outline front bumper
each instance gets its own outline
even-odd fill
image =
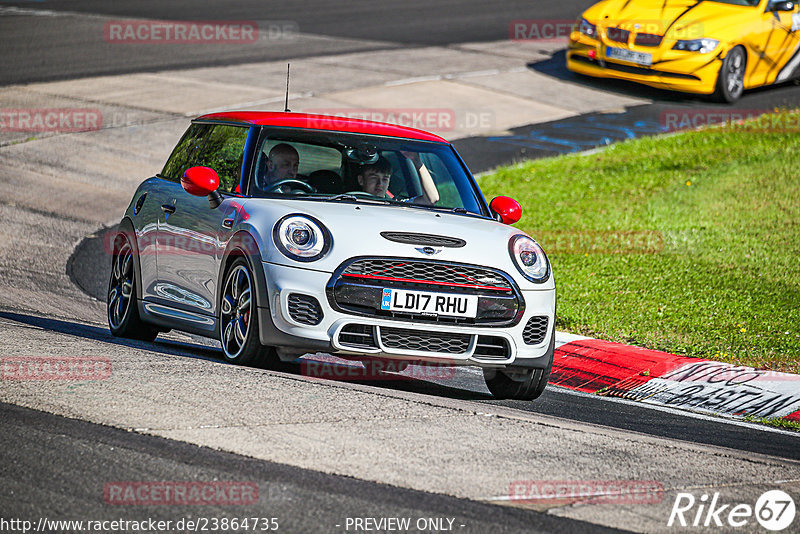
[[[266,295],[258,302],[269,302],[269,307],[259,308],[260,341],[265,345],[278,347],[283,358],[295,357],[310,352],[324,352],[357,357],[375,357],[489,367],[520,365],[545,368],[549,364],[549,345],[554,334],[555,290],[521,291],[526,306],[522,319],[511,327],[495,327],[434,324],[404,320],[368,318],[336,310],[331,307],[326,296],[326,287],[333,273],[267,263],[263,263],[266,281]],[[303,324],[294,319],[289,309],[289,298],[291,294],[314,298],[319,305],[322,316],[317,325]],[[343,340],[343,330],[364,329],[370,329],[374,342],[370,345],[358,346]],[[545,331],[534,339],[535,344],[526,343],[524,337],[531,341],[530,332],[522,336],[529,321],[539,321],[540,326],[546,321]],[[484,354],[487,342],[506,347],[502,354]],[[409,343],[398,343],[398,335],[407,335],[413,338]],[[426,336],[435,336],[436,343],[426,344]],[[446,342],[450,337],[454,340],[453,346]]]
[[[626,80],[664,89],[700,94],[712,94],[715,90],[722,54],[717,50],[706,54],[678,51],[656,47],[631,47],[618,43],[609,43],[589,38],[577,32],[573,32],[570,37],[570,41],[567,53],[567,67],[571,72],[596,77]],[[623,61],[606,59],[606,50],[608,45],[654,55],[654,63],[650,68]]]

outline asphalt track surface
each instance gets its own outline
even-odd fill
[[[412,2],[285,3],[273,2],[77,2],[2,2],[0,6],[15,5],[25,9],[47,9],[64,14],[37,18],[0,16],[0,37],[4,58],[0,85],[108,74],[230,64],[365,50],[507,39],[511,19],[571,19],[592,1],[549,2],[543,6],[514,0],[489,7],[484,1]],[[214,474],[219,480],[243,478],[257,481],[263,496],[259,512],[287,518],[285,531],[342,531],[334,527],[346,516],[452,516],[465,525],[462,532],[604,532],[601,527],[529,511],[413,491],[261,461],[7,405],[0,405],[0,418],[3,422],[0,480],[13,491],[2,498],[3,517],[39,516],[50,511],[64,520],[63,510],[80,510],[80,518],[157,517],[198,516],[197,509],[137,509],[123,513],[104,504],[98,488],[111,479],[193,480]],[[380,382],[381,387],[494,404],[642,433],[793,459],[800,458],[797,436],[658,410],[637,404],[609,401],[550,387],[536,404],[492,400],[474,374],[464,373],[447,385],[420,381]],[[656,133],[648,122],[667,106],[709,106],[703,99],[686,99],[624,83],[598,82],[606,89],[654,98],[657,104],[626,110],[616,134],[602,127],[587,135],[600,119],[607,127],[615,118],[580,116],[565,129],[562,122],[520,128],[502,139],[470,138],[455,143],[473,169],[479,171],[513,160],[569,152],[635,136]],[[301,33],[352,39],[331,49],[326,42],[314,39],[236,49],[126,48],[86,36],[114,17],[185,20],[295,21]],[[105,274],[84,265],[96,265],[98,249],[85,241],[68,266],[74,281],[88,293],[103,299]],[[746,93],[736,108],[759,109],[799,103],[798,88],[789,85]],[[98,327],[3,312],[4,318],[86,338],[108,340],[108,332]],[[157,351],[212,354],[200,345],[159,341],[151,347]],[[550,62],[528,65],[557,77],[570,77],[556,55]],[[230,515],[228,510],[203,509],[202,515]],[[585,134],[556,137],[566,130]],[[549,144],[541,139],[556,138],[563,142]],[[90,280],[100,280],[100,293]],[[71,13],[92,14],[82,18]]]
[[[663,410],[635,402],[611,400],[551,386],[536,402],[527,402],[493,399],[484,385],[482,375],[472,369],[457,369],[455,377],[439,382],[421,380],[377,381],[371,383],[380,387],[449,398],[475,400],[530,412],[674,439],[800,460],[800,436],[788,432],[767,430],[748,424],[734,424],[703,416],[699,419],[678,410]],[[69,261],[67,268],[74,283],[88,294],[101,301],[106,301],[106,281],[109,275],[109,262],[100,238],[87,238],[78,247]],[[0,313],[0,317],[26,322],[48,329],[85,337],[108,338],[106,330],[58,321]],[[283,371],[301,375],[301,366],[296,364],[287,366]],[[222,359],[217,353],[212,353],[214,358]],[[161,347],[171,342],[158,342]],[[195,338],[199,344],[204,342],[201,338]]]
[[[0,7],[6,6],[58,12],[61,16],[40,16],[34,20],[11,16],[0,17],[0,41],[4,64],[0,74],[0,85],[71,78],[91,75],[114,74],[286,59],[317,55],[393,48],[402,46],[451,45],[459,43],[508,39],[509,22],[518,19],[573,19],[586,7],[592,4],[591,0],[532,2],[528,0],[511,0],[488,4],[485,0],[389,1],[360,0],[344,2],[317,0],[300,2],[245,0],[228,0],[209,2],[185,1],[164,2],[156,0],[92,1],[47,0],[43,1],[0,2]],[[120,18],[165,20],[226,21],[257,21],[262,28],[272,22],[292,22],[299,33],[333,37],[352,41],[334,45],[329,40],[281,39],[250,45],[184,45],[167,47],[146,44],[126,45],[108,43],[103,38],[104,23]]]
[[[463,138],[453,143],[473,173],[483,172],[498,166],[520,161],[584,151],[639,137],[670,132],[668,117],[685,117],[693,114],[727,116],[738,113],[744,117],[755,116],[777,108],[795,108],[800,106],[800,87],[794,82],[752,90],[745,93],[741,99],[732,105],[714,103],[703,97],[683,95],[643,87],[637,84],[611,80],[596,80],[577,76],[565,69],[562,53],[553,59],[530,67],[535,70],[544,69],[555,77],[594,86],[612,92],[654,99],[652,104],[629,107],[616,113],[590,113],[555,121],[514,128],[507,134],[500,136]]]
[[[432,494],[321,473],[226,453],[171,440],[138,434],[6,404],[0,403],[0,416],[4,430],[0,435],[0,479],[3,483],[2,517],[27,519],[36,523],[41,517],[62,520],[170,520],[208,518],[277,518],[280,532],[344,532],[348,518],[411,517],[413,524],[421,518],[447,518],[452,520],[453,530],[463,533],[584,533],[620,531],[533,511]],[[146,476],[159,480],[187,481],[208,480],[255,483],[258,487],[258,504],[237,506],[211,505],[169,505],[137,506],[109,505],[104,500],[105,484],[115,481],[138,480]]]

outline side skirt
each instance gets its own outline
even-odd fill
[[[152,302],[137,300],[140,316],[146,322],[160,327],[182,331],[218,340],[218,320],[214,317],[195,313]]]

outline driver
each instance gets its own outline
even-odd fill
[[[267,192],[277,183],[284,180],[296,180],[299,163],[299,155],[296,149],[287,143],[281,143],[274,146],[269,152],[266,167],[266,171],[262,176],[257,174],[255,184],[257,191],[263,193]]]

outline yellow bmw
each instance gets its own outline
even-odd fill
[[[624,79],[660,88],[714,96],[718,101],[731,102],[737,100],[745,89],[786,81],[800,74],[800,11],[796,2],[783,0],[603,0],[585,11],[571,32],[567,60],[567,68],[576,73],[598,77]]]

